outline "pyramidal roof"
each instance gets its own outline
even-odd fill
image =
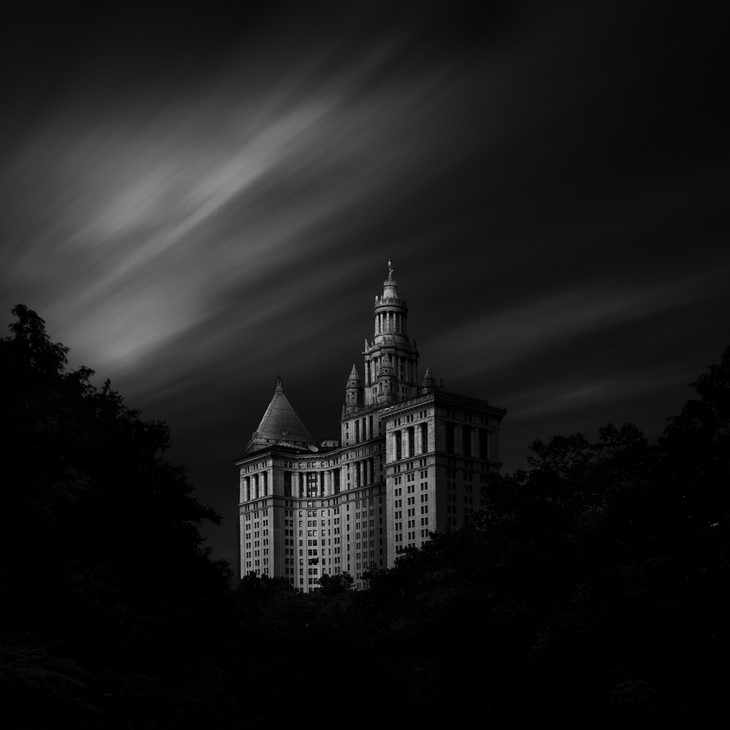
[[[284,393],[280,377],[277,377],[276,387],[272,398],[257,428],[253,433],[245,451],[248,453],[272,445],[283,445],[292,447],[307,448],[316,445]]]
[[[351,382],[357,382],[358,384],[361,382],[357,368],[355,364],[353,364],[353,367],[348,378],[348,383]]]

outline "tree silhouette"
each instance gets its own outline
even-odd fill
[[[20,305],[9,337],[0,341],[0,392],[5,463],[21,466],[13,483],[6,483],[0,525],[0,640],[0,691],[10,727],[270,728],[296,721],[317,702],[327,721],[365,728],[384,720],[426,728],[479,723],[496,728],[550,722],[566,727],[707,726],[719,723],[730,711],[726,690],[730,674],[730,349],[694,383],[698,397],[686,403],[655,444],[632,424],[603,426],[594,441],[580,433],[532,443],[527,469],[492,477],[484,489],[485,505],[462,530],[435,535],[420,549],[407,550],[392,569],[370,573],[367,590],[354,592],[348,575],[324,576],[316,593],[300,594],[284,580],[249,575],[228,591],[226,569],[208,559],[198,529],[199,521],[218,517],[196,501],[183,471],[162,458],[170,437],[166,424],[141,419],[108,384],[95,388],[89,369],[67,370],[67,348],[48,339],[42,319]]]
[[[367,601],[381,626],[391,627],[386,647],[399,647],[391,659],[398,675],[410,678],[424,723],[431,728],[474,711],[498,726],[550,720],[572,726],[624,726],[639,723],[670,727],[704,726],[718,721],[728,713],[730,587],[728,565],[728,493],[730,486],[730,350],[694,384],[701,398],[688,402],[654,445],[633,424],[603,427],[594,443],[580,433],[532,443],[528,469],[509,475],[495,475],[485,489],[486,505],[462,531],[437,535],[419,551],[408,551],[392,570],[372,575]],[[463,700],[478,697],[478,708]]]
[[[138,412],[127,407],[107,381],[100,389],[93,385],[89,368],[67,369],[67,348],[48,339],[44,321],[28,307],[17,305],[10,337],[0,340],[0,416],[6,469],[15,466],[13,479],[6,479],[0,516],[0,622],[13,630],[4,636],[21,664],[27,667],[33,652],[28,646],[29,635],[45,670],[39,674],[53,684],[53,657],[63,657],[86,668],[116,673],[122,666],[147,669],[187,648],[207,620],[215,597],[225,593],[228,576],[227,566],[210,561],[197,526],[204,520],[219,521],[214,511],[198,503],[182,469],[167,462],[162,455],[169,445],[169,429],[163,422],[142,420]]]

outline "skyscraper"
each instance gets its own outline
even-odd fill
[[[273,397],[239,460],[240,572],[287,578],[299,591],[317,590],[322,574],[351,573],[358,588],[364,585],[363,576],[369,569],[391,567],[405,547],[423,545],[433,532],[459,528],[480,505],[481,488],[488,472],[500,469],[499,430],[505,411],[481,399],[451,392],[438,387],[429,364],[419,382],[417,348],[407,331],[408,304],[400,297],[390,260],[382,294],[375,297],[373,340],[365,340],[362,378],[355,364],[346,382],[339,440],[315,442],[290,403],[278,377]]]

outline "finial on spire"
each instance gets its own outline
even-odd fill
[[[392,262],[390,258],[388,260],[388,279],[392,279],[394,271],[393,267],[392,266]]]

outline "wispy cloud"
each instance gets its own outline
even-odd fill
[[[694,300],[706,289],[712,292],[722,271],[710,271],[704,273],[657,284],[651,284],[629,279],[620,282],[595,281],[588,285],[578,285],[566,291],[536,294],[529,300],[501,310],[496,302],[493,311],[479,317],[466,318],[459,326],[444,333],[429,342],[429,347],[440,353],[460,352],[459,362],[449,362],[451,377],[466,378],[479,374],[502,372],[519,363],[535,362],[538,367],[540,352],[557,350],[566,343],[679,308]],[[472,349],[472,357],[464,357],[464,352]]]
[[[433,157],[431,122],[417,135],[410,128],[436,109],[448,93],[440,74],[425,75],[406,87],[387,83],[371,92],[365,104],[352,91],[385,57],[381,48],[377,53],[336,74],[329,84],[276,90],[275,99],[252,115],[251,103],[230,106],[226,135],[210,139],[217,126],[191,109],[192,123],[166,137],[166,116],[150,121],[140,132],[107,124],[90,132],[94,141],[76,145],[68,173],[68,193],[74,205],[64,210],[57,236],[36,238],[23,259],[16,262],[18,280],[42,260],[66,280],[45,303],[62,321],[73,322],[82,356],[102,367],[127,369],[203,322],[226,290],[239,293],[264,278],[285,274],[296,260],[326,245],[310,231],[315,224],[346,215],[347,210],[387,196]],[[247,305],[256,307],[239,325],[240,330],[271,315],[271,307],[260,299]],[[292,286],[287,301],[299,295]]]
[[[221,28],[211,13],[189,28],[160,17],[141,27],[101,12],[91,33],[69,17],[64,31],[47,27],[32,59],[24,41],[1,48],[12,70],[0,134],[0,296],[5,310],[22,301],[46,318],[51,335],[71,347],[72,363],[92,366],[151,416],[171,417],[182,455],[209,465],[233,455],[259,418],[278,370],[313,433],[336,434],[345,377],[372,329],[371,308],[390,255],[411,310],[409,330],[445,385],[508,407],[503,439],[528,443],[533,423],[555,433],[613,412],[667,412],[658,405],[719,354],[730,330],[727,281],[730,271],[723,200],[727,163],[719,152],[728,126],[712,116],[713,86],[677,11],[662,13],[626,0],[600,10],[584,4],[499,6],[486,21],[427,3],[419,14],[388,5],[387,23],[380,4],[338,5],[322,13],[305,6],[290,24],[264,12],[244,28]],[[219,482],[203,479],[218,505],[229,505],[230,483],[225,464]],[[692,79],[689,104],[679,83]]]

